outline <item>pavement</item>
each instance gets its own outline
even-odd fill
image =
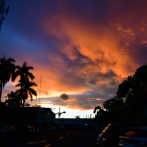
[[[11,136],[10,138],[3,140],[0,141],[0,147],[97,147],[97,138],[98,134],[96,131],[84,130],[58,130],[56,131],[52,131],[38,132],[33,134],[27,135],[29,136],[17,135]]]

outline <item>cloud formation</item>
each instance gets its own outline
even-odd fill
[[[45,103],[52,102],[65,107],[84,110],[93,108],[97,105],[102,105],[102,102],[116,95],[117,88],[124,78],[134,73],[136,69],[147,62],[146,56],[147,54],[147,12],[146,10],[147,4],[145,0],[134,1],[134,0],[113,1],[103,0],[88,0],[83,2],[76,0],[67,0],[61,1],[57,0],[53,1],[47,1],[43,0],[40,4],[40,1],[30,2],[29,0],[15,1],[8,0],[6,1],[10,6],[10,10],[1,28],[0,43],[1,55],[6,55],[6,58],[11,57],[15,59],[17,65],[22,65],[22,63],[26,61],[29,65],[35,67],[32,72],[35,76],[35,81],[38,85],[38,87],[34,87],[37,92],[40,92],[40,99]],[[14,84],[8,85],[4,88],[2,97],[3,101],[8,91],[15,90]],[[67,93],[62,98],[67,100],[63,102],[60,98],[63,93]],[[42,74],[42,81],[40,84],[40,78]],[[37,103],[34,98],[34,103]],[[45,101],[42,100],[46,97]]]
[[[60,95],[60,99],[63,100],[68,100],[70,97],[66,94],[64,93]]]

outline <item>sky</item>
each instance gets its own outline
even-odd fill
[[[141,66],[147,64],[147,0],[141,0],[137,1],[131,0],[61,0],[12,0],[6,0],[6,6],[9,5],[10,7],[8,14],[3,22],[0,33],[0,53],[2,59],[5,53],[6,58],[12,58],[16,60],[15,64],[20,66],[26,61],[28,66],[33,66],[35,70],[31,70],[35,77],[34,82],[38,84],[38,86],[33,88],[37,91],[38,96],[33,98],[32,103],[29,98],[27,101],[31,106],[40,105],[43,107],[51,107],[56,114],[60,109],[67,112],[60,117],[67,118],[74,118],[78,115],[82,118],[91,117],[95,116],[93,111],[96,106],[102,106],[103,102],[115,96],[117,91],[118,85],[122,82],[124,78],[132,74]],[[3,102],[8,92],[17,90],[15,86],[19,79],[19,78],[14,82],[7,83],[3,90],[2,97]]]

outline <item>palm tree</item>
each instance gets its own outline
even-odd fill
[[[17,66],[16,65],[17,70],[13,76],[12,79],[13,82],[18,76],[20,76],[20,80],[22,81],[26,79],[30,79],[29,78],[32,80],[35,78],[33,74],[28,71],[31,69],[35,69],[31,66],[27,66],[27,62],[24,62],[22,66],[23,67]],[[21,87],[22,89],[22,84]]]
[[[1,104],[2,89],[3,87],[4,89],[5,84],[10,80],[15,71],[15,65],[11,62],[15,62],[16,61],[12,58],[5,59],[5,55],[3,59],[2,57],[0,60],[0,102]]]
[[[17,83],[16,87],[21,87],[21,89],[19,89],[15,92],[18,93],[22,94],[21,95],[21,98],[23,102],[23,108],[24,106],[25,101],[28,97],[29,94],[30,97],[32,102],[33,98],[33,95],[37,96],[37,92],[32,88],[30,87],[35,86],[37,86],[37,84],[33,82],[31,82],[27,79],[24,80],[24,78],[22,82],[21,79],[18,84]]]
[[[25,88],[24,84],[27,80],[28,82],[30,78],[32,80],[35,78],[33,74],[30,72],[28,71],[34,69],[32,66],[27,66],[27,62],[24,62],[22,66],[23,67],[17,66],[16,65],[17,70],[13,76],[12,78],[13,82],[19,75],[20,77],[19,83],[20,81],[19,85],[21,88],[18,92],[17,90],[17,94],[19,91],[19,94],[21,98],[20,98],[21,100],[24,95],[23,91],[24,93],[24,86]]]
[[[6,103],[7,103],[7,107],[9,107],[9,103],[11,95],[10,97],[10,93],[9,93],[5,96],[6,98],[5,104]]]
[[[7,107],[18,107],[20,102],[19,102],[17,93],[12,91],[11,92],[7,94],[6,98],[7,98],[5,102],[6,104],[7,102]]]

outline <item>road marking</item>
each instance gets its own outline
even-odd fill
[[[24,144],[35,144],[39,143],[46,142],[46,140],[42,141],[36,142],[28,142]]]
[[[58,138],[61,139],[65,137],[60,137],[62,138]]]
[[[43,147],[47,147],[51,145],[52,144],[49,144],[45,146]]]

